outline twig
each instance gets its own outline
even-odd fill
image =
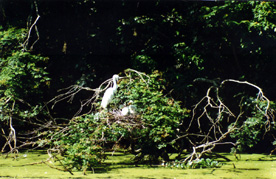
[[[149,84],[150,77],[144,73],[140,72],[136,70],[132,69],[128,68],[130,69],[125,70],[125,73],[127,77],[128,75],[127,76],[126,72],[135,72],[137,75],[138,73],[138,75],[142,80],[143,82],[144,80],[145,85],[146,83],[148,88],[148,82]],[[145,76],[149,79],[147,81],[145,80],[143,76]],[[129,74],[130,77],[132,75]]]

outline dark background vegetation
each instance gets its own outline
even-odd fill
[[[37,24],[40,38],[31,53],[41,54],[50,58],[46,68],[52,80],[50,89],[57,89],[74,83],[82,79],[87,86],[96,86],[105,79],[129,67],[142,71],[149,72],[155,69],[166,72],[166,76],[170,81],[170,87],[175,89],[180,100],[184,100],[184,92],[195,78],[202,77],[213,79],[218,78],[222,79],[229,78],[237,79],[242,78],[262,86],[271,100],[275,99],[275,85],[272,81],[275,75],[274,48],[275,41],[274,30],[274,2],[203,2],[164,1],[44,1],[37,1],[40,18]],[[35,9],[32,1],[3,1],[1,3],[1,10],[3,29],[7,29],[13,26],[25,28],[28,17],[36,18]],[[35,40],[35,35],[33,31],[31,40]],[[142,60],[141,55],[147,60]]]

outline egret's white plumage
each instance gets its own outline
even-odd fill
[[[137,109],[135,105],[132,105],[133,101],[130,101],[129,104],[131,104],[123,108],[121,112],[123,116],[129,115],[132,114],[136,114]]]
[[[123,116],[125,116],[129,114],[129,108],[128,107],[130,106],[127,106],[123,108],[121,112]]]
[[[111,87],[106,90],[102,99],[101,106],[102,108],[106,109],[108,105],[111,101],[113,97],[116,92],[118,87],[117,85],[117,81],[119,78],[119,76],[117,75],[113,75],[113,87]]]

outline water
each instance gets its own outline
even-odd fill
[[[25,178],[23,179],[34,178],[89,178],[128,178],[151,179],[155,178],[170,179],[180,179],[184,178],[191,179],[212,179],[216,178],[225,179],[233,179],[237,178],[250,179],[271,179],[276,178],[276,156],[271,156],[260,154],[241,154],[238,161],[232,154],[220,154],[223,156],[231,160],[229,162],[223,158],[218,158],[218,160],[224,164],[221,168],[201,169],[186,169],[166,168],[158,166],[152,167],[145,165],[141,165],[135,166],[131,161],[132,155],[126,155],[122,153],[114,153],[117,155],[110,156],[106,163],[105,167],[95,169],[95,173],[89,172],[85,175],[81,172],[74,172],[74,176],[69,173],[61,171],[51,168],[45,164],[34,164],[45,160],[48,156],[44,151],[35,151],[37,152],[20,153],[16,159],[10,158],[4,158],[4,155],[0,159],[0,178]]]

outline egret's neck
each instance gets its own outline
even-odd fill
[[[115,78],[113,78],[113,89],[116,90],[118,86],[117,87],[117,82]]]

